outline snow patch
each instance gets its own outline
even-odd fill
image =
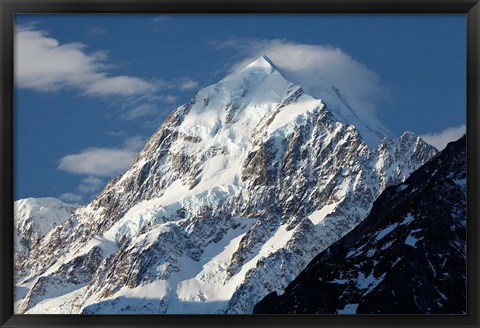
[[[415,218],[411,213],[408,213],[406,217],[404,219],[400,224],[401,225],[407,225],[412,222]]]
[[[308,217],[313,224],[316,225],[320,224],[324,220],[326,216],[330,214],[334,211],[338,204],[339,203],[334,203],[327,205],[323,206],[320,210],[317,210],[311,213]]]
[[[415,237],[411,234],[409,234],[405,240],[404,244],[414,247],[416,247],[416,243],[420,240],[424,238],[417,238]]]
[[[364,276],[363,272],[359,272],[357,279],[357,287],[360,289],[367,289],[367,290],[364,295],[368,294],[370,292],[376,288],[383,280],[386,274],[387,273],[383,273],[380,277],[376,278],[373,273],[373,269],[368,276]]]
[[[349,280],[347,279],[334,279],[334,280],[327,282],[329,283],[343,285],[349,282]]]
[[[466,188],[466,178],[462,179],[453,179],[454,183],[461,187]]]
[[[356,314],[356,310],[357,310],[359,304],[357,303],[355,304],[346,304],[344,308],[342,309],[337,310],[337,314]]]
[[[396,228],[397,228],[398,224],[394,224],[390,225],[378,232],[375,238],[377,241],[380,240],[390,233]]]

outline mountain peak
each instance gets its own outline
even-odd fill
[[[231,85],[228,86],[229,89],[236,89],[240,84],[243,88],[248,85],[249,89],[258,82],[264,82],[262,78],[269,76],[275,80],[277,80],[276,86],[286,83],[291,84],[291,82],[287,81],[282,74],[277,68],[270,58],[265,55],[262,55],[234,72],[228,75],[216,85],[220,83],[227,82]]]
[[[275,68],[275,65],[270,58],[266,55],[262,55],[259,59],[263,59],[265,61],[271,66]]]
[[[287,69],[279,69],[267,55],[262,55],[234,74],[226,77],[226,80],[234,80],[243,84],[245,80],[263,82],[263,77],[268,76],[274,76],[279,80],[284,80],[291,84],[299,85],[308,95],[325,103],[330,111],[338,121],[355,126],[365,142],[371,147],[377,147],[384,137],[396,137],[393,133],[386,128],[377,120],[375,116],[368,113],[351,104],[347,96],[336,87],[326,80],[317,84],[312,88],[307,81],[306,86],[299,82],[306,81],[302,78],[298,79],[298,76]]]
[[[17,313],[54,312],[53,306],[64,312],[102,313],[250,313],[258,299],[274,290],[282,290],[314,256],[342,236],[364,218],[374,200],[385,187],[404,181],[407,175],[431,157],[431,151],[408,147],[385,147],[383,152],[368,150],[354,124],[341,123],[329,110],[328,103],[310,96],[298,85],[286,79],[267,56],[262,56],[239,71],[198,91],[191,101],[177,108],[150,139],[129,170],[124,174],[110,181],[94,201],[61,223],[48,226],[50,233],[39,236],[29,234],[27,227],[18,229],[18,243],[27,245],[16,265],[17,286],[29,291],[17,304]],[[359,122],[346,99],[335,94],[331,97],[337,107],[344,108],[349,123]],[[362,136],[369,136],[367,126],[363,125]],[[61,299],[50,297],[54,291]]]
[[[245,67],[245,69],[253,68],[269,70],[271,72],[277,70],[276,66],[275,65],[268,56],[264,55],[263,55]]]

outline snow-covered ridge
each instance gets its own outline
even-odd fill
[[[261,57],[241,71],[199,91],[189,102],[174,111],[147,143],[128,172],[111,180],[92,203],[78,210],[62,224],[49,232],[31,252],[27,261],[17,264],[18,287],[28,291],[18,304],[16,312],[39,313],[50,311],[80,313],[250,313],[258,300],[273,290],[282,290],[316,254],[345,234],[365,217],[375,199],[385,187],[400,182],[437,152],[413,134],[379,140],[379,147],[370,147],[355,126],[339,120],[324,101],[308,96],[301,87],[287,81],[267,57]]]
[[[16,250],[21,250],[30,247],[31,242],[39,239],[47,234],[50,230],[59,225],[69,218],[80,205],[75,205],[67,204],[56,198],[46,197],[48,198],[31,198],[21,199],[14,202],[14,213],[15,239]]]

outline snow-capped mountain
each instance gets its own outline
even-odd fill
[[[255,306],[255,313],[327,313],[352,314],[356,313],[441,314],[466,314],[466,140],[463,136],[458,141],[450,143],[442,152],[411,175],[404,183],[387,188],[375,202],[370,215],[348,234],[317,256],[297,278],[287,287],[282,295],[271,293]]]
[[[364,142],[362,134],[349,122],[341,121],[325,102],[307,95],[302,88],[287,81],[267,57],[261,57],[237,73],[199,91],[190,101],[173,112],[150,139],[126,173],[113,179],[91,203],[75,212],[68,220],[51,230],[30,253],[27,260],[18,264],[17,287],[29,291],[18,304],[17,313],[251,313],[255,304],[270,292],[283,290],[301,271],[314,256],[344,235],[366,217],[374,201],[386,187],[402,182],[416,169],[436,154],[436,150],[411,133],[405,133],[399,138],[385,138],[374,148]]]
[[[14,203],[14,210],[15,216],[14,220],[15,226],[14,231],[15,255],[20,256],[31,249],[42,237],[52,229],[67,220],[79,206],[67,204],[55,198],[48,198],[30,198],[19,200]]]
[[[67,204],[55,198],[46,197],[48,198],[32,198],[22,199],[14,202],[14,259],[15,271],[17,271],[21,263],[26,263],[29,258],[29,253],[31,249],[35,248],[40,241],[48,232],[68,219],[80,205],[75,205]],[[15,298],[18,299],[25,297],[26,288],[16,288]]]

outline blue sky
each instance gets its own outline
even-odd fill
[[[299,80],[309,85],[312,76],[321,76],[331,80],[357,104],[376,117],[395,134],[410,130],[441,148],[447,140],[455,139],[465,130],[466,108],[466,48],[464,15],[175,15],[17,15],[15,83],[15,198],[54,196],[69,202],[87,203],[113,176],[125,171],[144,143],[173,109],[187,101],[198,90],[215,82],[257,56],[267,54],[281,68],[306,72]]]

